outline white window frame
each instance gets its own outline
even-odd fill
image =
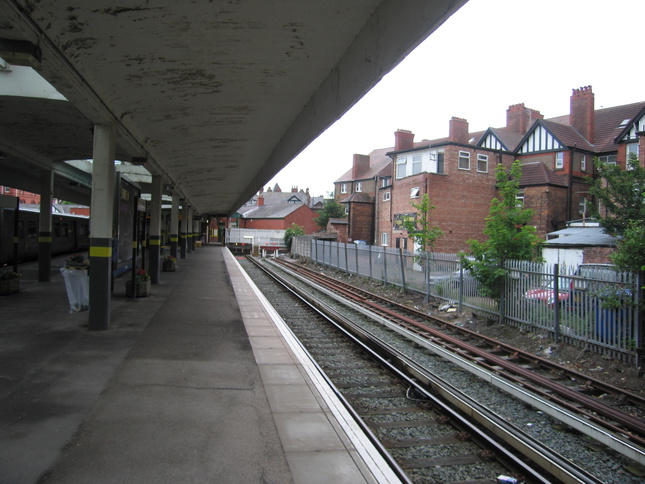
[[[412,157],[412,175],[419,174],[423,171],[422,160],[422,159],[421,155],[416,155]]]
[[[410,198],[419,198],[420,190],[420,188],[418,187],[412,187],[410,193]]]
[[[587,155],[585,154],[583,154],[581,160],[581,171],[587,171]]]
[[[347,192],[347,185],[346,183],[342,183],[340,187],[340,193],[342,194],[346,194]]]
[[[524,189],[519,189],[516,194],[516,206],[519,207],[523,207],[524,205],[525,200]]]
[[[362,182],[356,182],[356,192],[362,192],[363,186],[362,187]]]
[[[488,173],[488,155],[484,154],[477,154],[477,172],[484,173]],[[484,163],[484,169],[480,169],[480,163]]]
[[[458,168],[462,170],[470,170],[470,152],[460,150],[458,156]],[[466,160],[467,162],[467,167],[462,166],[462,160]]]
[[[563,169],[564,167],[564,153],[565,152],[561,151],[556,153],[555,160],[555,169]]]
[[[615,155],[608,155],[604,156],[600,156],[598,160],[606,163],[610,165],[616,165],[617,161],[617,156]]]
[[[381,245],[383,246],[387,246],[389,245],[388,234],[387,232],[382,232],[381,235]]]
[[[381,181],[381,187],[387,187],[389,184],[389,178],[387,177],[383,177]]]
[[[388,192],[383,192],[382,201],[385,202],[390,200],[391,198],[391,192],[387,191]]]
[[[631,168],[628,162],[629,162],[630,154],[633,153],[637,156],[636,157],[637,161],[639,158],[639,144],[637,143],[630,143],[626,145],[626,151],[625,166],[627,170],[631,170]]]
[[[397,157],[396,168],[396,178],[398,179],[403,178],[406,176],[407,172],[407,158],[405,157]],[[402,175],[401,173],[401,168],[403,171]]]

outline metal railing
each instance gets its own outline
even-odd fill
[[[561,340],[640,365],[641,327],[638,296],[641,283],[639,275],[591,265],[586,271],[581,271],[581,267],[549,266],[545,264],[525,261],[509,261],[506,266],[508,275],[503,282],[499,301],[483,295],[478,281],[465,270],[457,254],[425,253],[416,254],[407,250],[332,242],[306,237],[295,237],[292,246],[292,253],[338,270],[366,277],[409,290],[451,302],[462,312],[466,307],[482,316],[526,329],[538,330],[547,333],[557,341]]]

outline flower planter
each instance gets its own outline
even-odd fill
[[[165,272],[175,272],[176,270],[176,261],[167,260],[163,262],[162,267],[162,271]]]
[[[136,297],[147,297],[150,293],[151,283],[150,279],[146,281],[136,281]],[[132,281],[127,279],[126,284],[126,297],[132,297],[133,293],[132,286]]]
[[[0,295],[6,295],[18,292],[19,290],[19,279],[15,278],[17,279],[0,280]]]

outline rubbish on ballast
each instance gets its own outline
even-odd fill
[[[512,477],[503,475],[497,476],[497,480],[498,484],[517,484],[518,480]]]

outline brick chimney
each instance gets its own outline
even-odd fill
[[[594,141],[595,116],[594,105],[594,96],[591,86],[586,86],[578,89],[573,89],[570,101],[570,125],[574,128],[592,144]]]
[[[257,206],[259,207],[264,205],[264,195],[261,193],[258,197],[257,202]]]
[[[291,193],[297,193],[298,191],[298,186],[292,186],[291,191]]]
[[[539,111],[528,108],[527,109],[523,103],[520,104],[512,105],[507,109],[507,116],[506,127],[509,131],[523,135],[526,134],[531,125],[538,119],[543,119],[544,117]]]
[[[452,142],[467,144],[469,140],[469,125],[466,119],[456,117],[452,117],[449,123],[449,140]]]
[[[352,179],[356,179],[358,178],[369,169],[370,163],[370,159],[369,155],[354,154],[353,157],[352,175]]]
[[[394,150],[396,151],[414,149],[414,135],[411,131],[399,129],[395,133],[395,146]]]

